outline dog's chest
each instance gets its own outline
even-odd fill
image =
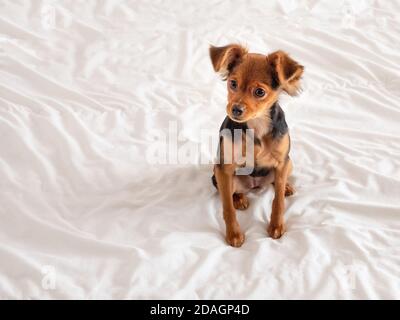
[[[276,163],[276,158],[275,160],[273,150],[275,146],[274,141],[269,133],[270,133],[270,122],[269,118],[264,117],[262,118],[258,118],[248,122],[248,128],[253,130],[254,138],[254,156],[256,167],[274,167]]]
[[[276,142],[269,136],[265,135],[262,137],[257,139],[256,141],[259,142],[254,145],[254,155],[256,167],[276,167],[278,163],[278,160],[276,156],[275,147]]]

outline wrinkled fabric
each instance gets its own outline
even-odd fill
[[[0,6],[0,299],[105,298],[110,299],[400,299],[400,31],[398,20],[400,5],[395,1],[308,1],[242,1],[24,1],[2,0]],[[224,240],[225,229],[219,197],[211,183],[213,152],[200,151],[201,132],[211,132],[213,141],[218,143],[218,129],[225,116],[226,86],[213,71],[208,55],[208,44],[225,45],[233,41],[247,45],[251,52],[268,53],[282,48],[305,67],[302,94],[297,97],[282,96],[280,103],[286,114],[292,142],[291,153],[294,169],[291,179],[298,192],[286,200],[287,233],[279,240],[269,238],[266,231],[274,192],[272,188],[260,195],[250,195],[250,208],[237,215],[247,239],[241,248],[230,248]],[[176,154],[167,153],[166,163],[149,161],[149,147],[154,141],[154,130],[168,137],[172,127],[178,132],[178,149],[198,150],[187,162],[175,160]],[[202,156],[211,161],[203,164]]]

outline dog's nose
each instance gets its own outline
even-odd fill
[[[235,117],[239,117],[243,114],[244,110],[244,106],[243,105],[235,104],[232,107],[232,115]]]

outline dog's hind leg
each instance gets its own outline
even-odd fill
[[[287,197],[293,195],[295,192],[296,191],[292,184],[288,183],[286,183],[285,188],[285,197]]]
[[[285,191],[285,197],[287,197],[293,195],[295,192],[296,191],[292,184],[287,181],[286,180]],[[288,172],[287,176],[289,177],[291,174],[293,170],[293,165],[291,160],[289,158],[288,165]]]
[[[247,209],[249,205],[249,201],[246,195],[246,193],[248,193],[251,188],[251,182],[249,177],[247,176],[234,176],[233,179],[233,204],[235,208],[239,210],[243,210]]]
[[[236,210],[243,210],[247,209],[249,205],[249,201],[247,197],[244,193],[234,193],[233,196],[233,204]]]

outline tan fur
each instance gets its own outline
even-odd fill
[[[287,133],[279,140],[275,140],[270,136],[265,136],[261,139],[261,143],[262,143],[261,147],[256,147],[257,151],[256,150],[255,161],[257,166],[266,167],[271,167],[275,168],[280,164],[278,163],[284,162],[288,151],[289,145],[289,137]]]

